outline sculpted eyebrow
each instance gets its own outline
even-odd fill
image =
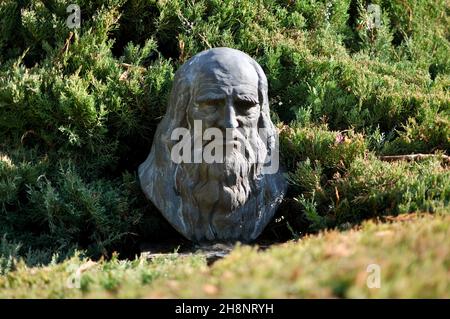
[[[218,94],[211,93],[203,95],[197,97],[196,100],[197,103],[200,103],[210,101],[221,100],[225,99],[225,96],[222,94]]]
[[[237,95],[236,98],[237,101],[241,101],[255,103],[255,104],[259,103],[258,99],[252,95]]]

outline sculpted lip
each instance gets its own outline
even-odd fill
[[[202,143],[203,148],[208,145],[212,143],[217,146],[219,147],[222,146],[235,146],[239,147],[241,146],[241,142],[236,140],[228,140],[224,138],[225,139],[220,140],[216,139],[208,140],[203,141],[203,145]]]

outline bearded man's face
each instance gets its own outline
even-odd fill
[[[186,237],[194,241],[253,241],[268,223],[285,194],[287,185],[279,169],[268,173],[266,158],[276,158],[277,148],[275,144],[277,133],[270,119],[267,91],[267,80],[261,68],[251,57],[240,51],[228,48],[214,48],[198,54],[185,63],[176,74],[166,115],[159,125],[154,140],[152,149],[147,159],[139,168],[139,175],[143,191],[175,228]],[[176,141],[179,130],[187,133],[188,140]],[[207,154],[215,154],[213,161],[207,160]],[[192,159],[184,161],[185,154]],[[196,160],[196,154],[200,154],[200,161]],[[182,155],[176,152],[183,148]],[[200,132],[197,126],[200,122]],[[261,128],[265,135],[261,135]]]
[[[258,134],[258,122],[261,110],[258,92],[258,75],[254,67],[246,61],[221,58],[221,61],[214,60],[204,64],[194,79],[191,102],[188,108],[187,119],[193,139],[191,143],[192,153],[205,150],[210,143],[221,149],[223,156],[218,162],[184,163],[180,164],[176,177],[179,193],[192,207],[211,220],[220,219],[222,214],[227,214],[243,206],[255,192],[257,187],[255,180],[260,173],[261,165],[258,160],[267,155],[266,146]],[[207,131],[212,128],[220,130],[220,137],[214,136],[209,140],[203,140],[195,142],[194,138],[202,138]],[[194,122],[201,123],[202,131],[196,134],[194,129]],[[196,145],[202,148],[196,151]]]
[[[229,60],[213,61],[204,65],[195,78],[193,85],[193,90],[192,103],[188,112],[190,124],[195,120],[201,120],[205,129],[213,127],[217,127],[225,132],[226,129],[240,128],[248,130],[252,128],[256,129],[259,116],[260,116],[260,108],[258,92],[258,75],[253,67],[246,61],[234,61],[230,58]]]

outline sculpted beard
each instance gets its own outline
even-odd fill
[[[206,163],[202,158],[202,163],[181,163],[177,165],[175,177],[175,186],[177,191],[183,199],[185,207],[190,209],[197,210],[203,215],[211,213],[214,211],[220,211],[227,214],[242,206],[249,200],[250,194],[258,194],[259,187],[258,182],[265,157],[267,153],[267,147],[260,137],[256,129],[245,130],[248,137],[246,139],[240,130],[236,129],[232,132],[238,137],[238,142],[233,142],[235,146],[228,146],[228,153],[226,144],[215,142],[218,147],[222,147],[223,153],[223,158],[221,162]],[[191,131],[191,154],[194,154],[194,135]],[[214,142],[214,140],[202,142],[202,150],[204,151],[207,145]],[[201,207],[198,203],[202,203]]]

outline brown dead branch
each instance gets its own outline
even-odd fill
[[[378,158],[383,161],[391,162],[398,161],[417,161],[426,159],[431,158],[439,158],[448,165],[450,162],[450,156],[445,155],[441,154],[407,154],[405,155],[401,155],[383,156],[379,156]]]

